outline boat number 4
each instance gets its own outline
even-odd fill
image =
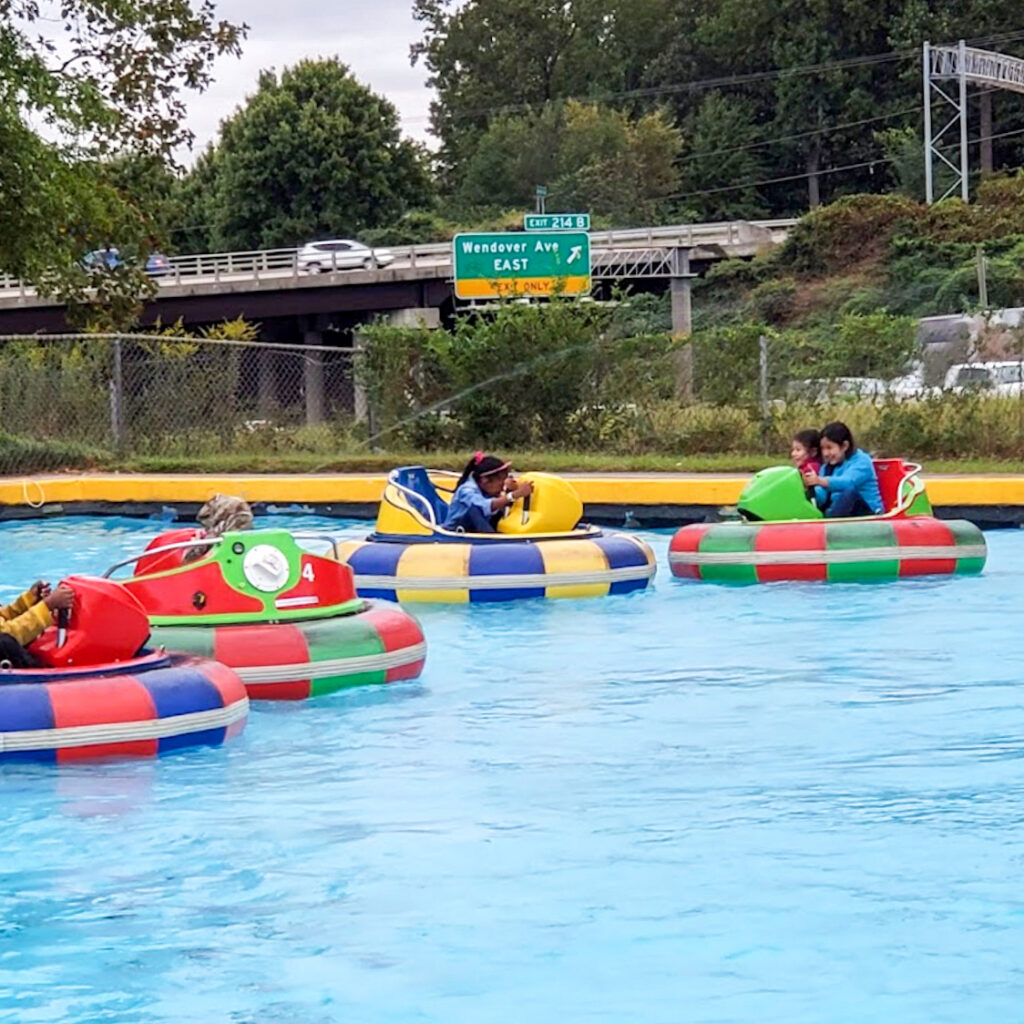
[[[303,567],[301,574],[302,578],[312,583],[315,582],[315,574],[313,565],[307,562]]]

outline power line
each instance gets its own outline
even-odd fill
[[[896,162],[894,157],[880,156],[873,159],[856,163],[821,169],[815,172],[798,173],[755,182],[748,182],[686,193],[673,194],[662,197],[664,199],[685,199],[750,188],[756,188],[769,185],[808,179],[812,177],[817,177]],[[983,142],[1024,134],[1024,128],[1022,128],[969,140],[969,145],[978,145]]]
[[[712,156],[718,156],[757,148],[852,128],[921,111],[924,106],[919,105],[902,110],[835,125],[828,126],[789,135],[777,137],[712,151],[689,154],[682,164]]]
[[[690,154],[679,163],[682,167],[693,161],[712,156],[727,155],[731,153],[759,148],[783,142],[796,140],[848,129],[888,119],[921,112],[924,108],[921,104],[898,111],[850,122],[827,126],[785,136],[781,136],[716,150]],[[977,89],[974,95],[981,95],[1001,91],[997,86],[987,86]]]
[[[824,168],[816,172],[807,172],[783,176],[756,182],[748,182],[687,193],[669,195],[661,198],[668,199],[686,199],[732,191],[806,179],[813,177],[818,177],[871,166],[881,163],[891,163],[895,159],[890,157],[879,157],[871,160],[837,167]]]
[[[913,49],[888,51],[784,68],[769,69],[737,75],[721,76],[678,83],[666,83],[662,85],[595,95],[560,96],[537,102],[526,102],[462,111],[463,116],[473,116],[508,113],[528,109],[551,102],[562,102],[572,99],[595,102],[605,102],[617,99],[643,98],[651,96],[703,90],[837,70],[888,63],[920,57],[921,49]],[[1017,41],[1024,38],[1024,28],[1010,32],[964,40],[970,45],[978,45]],[[404,119],[409,122],[430,120],[428,116],[421,116]]]

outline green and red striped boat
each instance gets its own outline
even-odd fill
[[[205,539],[199,530],[174,530],[155,539],[143,553],[113,566],[106,574],[133,563],[136,573],[123,586],[138,598],[149,616],[152,642],[167,649],[210,657],[236,670],[253,699],[292,700],[324,695],[346,687],[417,678],[423,669],[426,647],[418,621],[395,603],[357,598],[351,569],[339,561],[333,539],[272,530],[225,533],[222,537]],[[330,554],[320,556],[300,546],[299,541],[325,543]],[[186,551],[206,548],[197,560],[185,561]]]
[[[694,524],[683,527],[674,535],[668,555],[673,576],[712,582],[744,584],[790,581],[829,582],[870,582],[928,575],[961,575],[981,573],[988,553],[983,533],[974,524],[963,520],[940,520],[933,516],[916,466],[895,459],[875,461],[885,512],[878,516],[844,519],[795,519]],[[793,496],[793,482],[803,495],[803,483],[794,469],[782,467],[756,475],[762,484],[779,485]],[[740,511],[752,514],[741,496]]]

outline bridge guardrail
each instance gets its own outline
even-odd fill
[[[702,223],[590,232],[596,264],[609,262],[601,257],[603,249],[643,248],[708,245],[732,245],[756,241],[765,232],[765,241],[778,241],[780,236],[797,222],[793,219]],[[170,271],[156,280],[176,285],[191,279],[212,278],[217,281],[226,275],[247,275],[257,282],[262,274],[289,272],[296,278],[300,275],[297,260],[298,248],[279,249],[192,254],[169,257]],[[414,269],[427,261],[436,262],[449,256],[452,245],[450,241],[411,246],[387,246],[395,261]],[[0,274],[0,291],[15,291],[22,297],[34,293],[32,287],[14,276]]]

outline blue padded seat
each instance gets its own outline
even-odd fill
[[[410,503],[427,518],[432,518],[427,509],[432,511],[434,521],[439,525],[443,524],[448,512],[448,505],[439,495],[434,485],[430,480],[426,468],[422,466],[412,466],[399,468],[395,474],[395,482],[413,492],[420,498],[421,502],[410,499]]]

